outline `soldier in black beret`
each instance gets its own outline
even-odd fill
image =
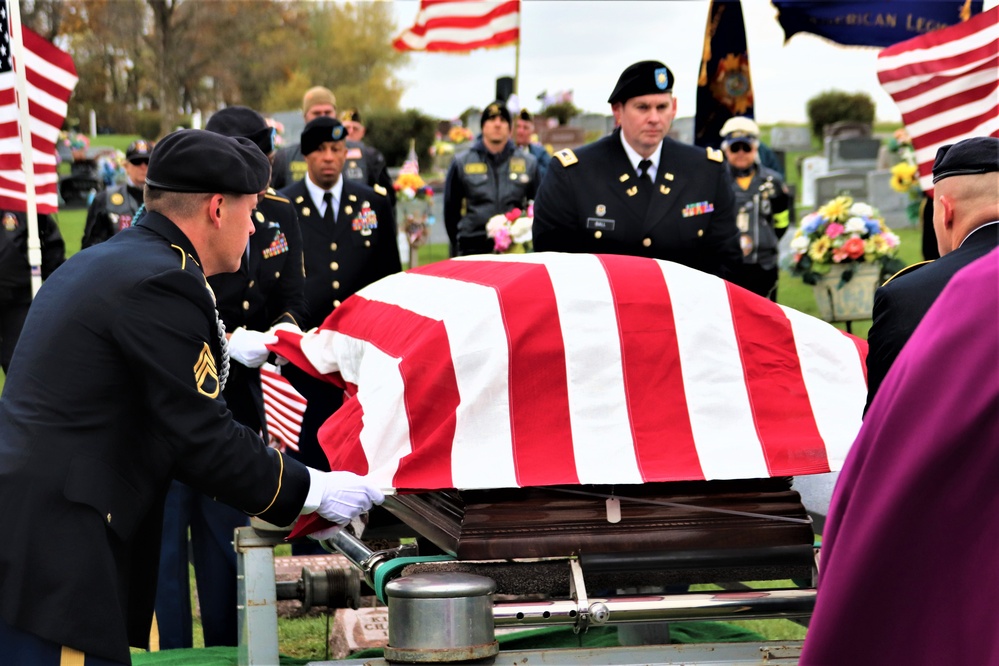
[[[352,294],[375,281],[401,270],[397,241],[395,220],[388,197],[364,184],[346,178],[344,172],[348,149],[346,144],[347,130],[334,116],[320,116],[309,121],[301,135],[301,150],[307,165],[306,177],[279,191],[280,195],[289,199],[297,212],[303,238],[307,316],[300,326],[305,330],[318,326]],[[288,364],[283,372],[308,402],[299,437],[299,451],[291,453],[310,466],[328,469],[328,461],[318,442],[318,429],[342,402],[342,391],[328,382],[320,381]],[[295,553],[306,552],[296,544]]]
[[[166,136],[151,152],[145,199],[148,211],[132,229],[75,256],[45,282],[32,305],[0,401],[0,511],[5,516],[4,537],[0,542],[0,651],[5,663],[47,665],[67,662],[130,663],[129,645],[148,649],[153,610],[163,502],[171,478],[272,523],[284,525],[313,510],[342,525],[383,496],[354,474],[313,470],[271,448],[253,430],[234,421],[222,396],[229,369],[226,338],[206,276],[238,269],[253,227],[251,216],[270,175],[268,159],[252,141],[199,130],[182,130]],[[52,547],[53,536],[72,546]]]
[[[143,191],[149,159],[154,143],[141,139],[132,142],[126,149],[124,167],[126,181],[97,193],[88,209],[81,245],[81,250],[106,240],[118,232],[130,227],[139,208],[143,202]]]
[[[867,359],[869,407],[881,384],[901,350],[938,296],[958,271],[999,246],[999,137],[975,137],[939,148],[932,170],[933,190],[933,224],[941,257],[933,261],[920,262],[900,271],[876,291],[873,312],[873,323],[868,335],[869,351]]]
[[[259,367],[270,354],[261,341],[271,338],[267,331],[280,322],[296,325],[305,312],[302,242],[296,211],[289,201],[269,189],[260,199],[252,216],[254,230],[237,272],[212,275],[207,280],[216,297],[219,314],[227,332],[231,371],[222,394],[236,421],[268,437]],[[174,481],[167,495],[155,609],[161,649],[193,647],[188,555],[192,551],[205,646],[237,646],[237,565],[235,552],[230,545],[235,528],[249,523],[246,515],[178,481]],[[205,129],[220,135],[250,139],[269,159],[274,154],[273,130],[259,113],[245,106],[230,106],[211,115]]]
[[[511,113],[503,102],[495,101],[487,105],[481,116],[481,134],[469,149],[454,158],[447,172],[444,196],[444,222],[451,244],[451,255],[487,254],[494,252],[494,240],[487,235],[486,226],[489,219],[497,215],[503,215],[516,208],[524,212],[535,197],[539,183],[537,160],[531,155],[517,150],[512,138]]]
[[[577,150],[565,149],[555,154],[534,206],[534,246],[536,251],[555,251],[624,254],[669,260],[728,279],[735,275],[742,262],[733,195],[724,167],[724,158],[721,151],[684,145],[666,136],[678,109],[671,90],[675,79],[669,68],[659,61],[642,61],[625,68],[608,99],[618,126],[612,134]]]

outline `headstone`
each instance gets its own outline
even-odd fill
[[[868,201],[867,174],[858,172],[837,171],[815,179],[817,206],[842,194],[848,194],[858,201]]]
[[[812,150],[812,138],[810,128],[798,126],[776,126],[772,128],[770,138],[770,147],[777,151],[792,152],[806,152]]]
[[[828,160],[823,156],[808,156],[802,160],[801,165],[802,188],[801,192],[800,203],[804,206],[813,207],[817,205],[816,188],[816,179],[828,173]]]
[[[539,142],[546,146],[551,145],[553,151],[558,151],[567,148],[576,148],[583,144],[585,139],[585,132],[582,127],[564,126],[559,126],[552,128],[537,128],[537,132],[539,137]]]
[[[891,169],[881,169],[867,173],[868,203],[878,209],[889,227],[898,227],[911,225],[907,210],[910,202],[910,195],[906,192],[898,192],[890,186],[891,174]]]
[[[668,136],[679,142],[692,145],[694,142],[694,117],[683,117],[681,118],[675,118],[669,130]]]
[[[843,170],[866,171],[876,169],[881,145],[881,140],[877,138],[840,138],[826,137],[825,142],[825,155],[829,162],[829,171]]]
[[[330,655],[332,659],[342,659],[359,650],[370,648],[384,648],[388,643],[388,609],[386,606],[352,609],[337,609],[329,639]]]

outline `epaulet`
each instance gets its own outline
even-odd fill
[[[884,282],[882,286],[886,285],[896,278],[900,277],[928,264],[933,263],[933,260],[928,260],[926,261],[918,262],[908,266],[897,272]]]
[[[291,204],[290,200],[278,194],[269,188],[265,196],[266,199],[274,200],[279,202]]]
[[[382,196],[387,196],[388,193],[386,188],[381,185],[377,183],[373,185],[373,190],[378,194]]]
[[[571,149],[564,149],[555,153],[554,156],[560,162],[563,167],[567,167],[575,164],[579,161],[577,157]]]
[[[724,156],[721,150],[715,149],[707,146],[706,151],[707,159],[712,161],[721,163],[724,159]]]

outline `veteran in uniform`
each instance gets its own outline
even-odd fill
[[[789,193],[779,173],[762,165],[759,158],[760,132],[758,125],[750,118],[740,116],[728,119],[721,128],[722,147],[736,202],[736,223],[739,230],[743,261],[733,281],[761,296],[767,297],[776,302],[777,296],[779,241],[787,231],[790,219],[789,212],[790,200]]]
[[[288,200],[269,190],[259,200],[252,216],[254,230],[237,272],[216,274],[207,279],[217,299],[217,309],[229,336],[230,373],[222,394],[235,420],[268,438],[259,368],[269,355],[261,340],[274,325],[285,322],[297,326],[304,310],[302,241],[295,210]],[[155,613],[161,649],[192,647],[193,641],[189,576],[189,548],[193,557],[205,647],[237,645],[237,564],[232,542],[234,529],[249,523],[245,514],[174,480],[166,501]],[[249,138],[266,156],[273,156],[273,130],[259,113],[246,107],[231,106],[214,113],[205,128],[220,135]]]
[[[900,271],[875,292],[872,325],[868,335],[869,351],[867,358],[868,390],[868,408],[897,357],[939,295],[958,271],[999,246],[999,137],[975,137],[939,148],[933,167],[933,224],[941,257],[933,261],[921,262]]]
[[[608,99],[619,127],[610,135],[576,150],[565,149],[555,154],[534,205],[534,250],[618,254],[651,257],[675,262],[727,279],[732,277],[742,263],[732,190],[726,174],[721,151],[684,145],[666,136],[678,108],[672,95],[673,75],[663,63],[644,60],[625,69]]]
[[[519,152],[511,138],[511,115],[506,106],[499,102],[493,102],[487,106],[481,117],[481,135],[467,151],[455,157],[450,166],[446,177],[444,199],[444,212],[445,224],[454,256],[490,253],[494,252],[494,241],[487,236],[486,225],[491,217],[504,214],[516,208],[525,211],[537,192],[538,182],[537,160],[531,155]]]
[[[81,250],[106,240],[115,234],[131,226],[136,213],[143,202],[143,191],[152,143],[144,140],[138,140],[131,143],[126,150],[124,169],[126,176],[126,182],[104,190],[96,194],[88,209],[81,245]]]
[[[221,395],[229,368],[225,337],[206,276],[237,270],[252,229],[251,214],[269,178],[269,161],[253,143],[200,130],[182,130],[166,136],[153,151],[147,175],[145,204],[149,212],[132,230],[73,257],[44,284],[31,308],[0,402],[0,506],[5,522],[0,548],[0,652],[5,663],[39,666],[72,663],[93,665],[130,663],[129,645],[147,648],[151,624],[164,494],[172,476],[239,509],[277,524],[288,524],[300,514],[313,511],[342,525],[383,496],[357,475],[314,471],[270,448],[252,430],[235,422]]]
[[[291,200],[297,211],[303,238],[307,315],[301,325],[303,331],[317,327],[348,297],[360,289],[386,276],[401,271],[401,265],[396,240],[396,227],[388,199],[371,188],[342,177],[347,152],[345,127],[335,117],[321,116],[309,122],[301,134],[301,147],[308,165],[307,176],[279,193]],[[311,466],[328,469],[328,461],[317,440],[318,429],[342,402],[342,390],[326,382],[320,381],[289,365],[284,373],[308,402],[301,429],[298,452],[293,454]]]

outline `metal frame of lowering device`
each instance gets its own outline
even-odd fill
[[[473,659],[482,664],[579,664],[720,664],[796,664],[800,655],[801,641],[680,645],[648,645],[628,647],[499,651],[493,638],[495,628],[570,626],[578,633],[595,626],[647,622],[795,618],[808,618],[815,604],[815,588],[765,590],[736,585],[721,591],[674,594],[652,594],[617,596],[591,596],[586,590],[581,563],[576,557],[563,560],[569,569],[570,597],[565,599],[491,601],[495,583],[485,576],[452,573],[402,574],[422,563],[446,561],[448,557],[414,557],[413,546],[374,552],[345,529],[322,544],[331,552],[339,552],[353,563],[355,570],[324,575],[306,573],[296,582],[275,584],[273,546],[282,542],[283,534],[271,537],[249,527],[237,529],[235,544],[238,558],[240,625],[240,666],[271,666],[278,663],[277,626],[277,599],[300,599],[307,605],[356,608],[362,578],[389,607],[389,644],[385,658],[314,663],[344,666],[377,666],[394,663],[451,663]]]

